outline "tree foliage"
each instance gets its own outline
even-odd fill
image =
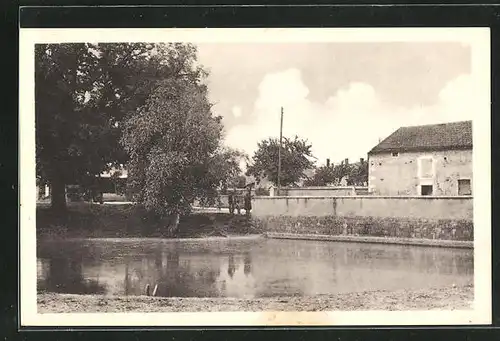
[[[65,200],[59,195],[64,194],[64,185],[78,179],[80,180],[95,168],[100,168],[101,160],[104,156],[101,149],[90,147],[100,143],[104,136],[103,132],[109,129],[109,125],[101,115],[95,115],[90,110],[91,105],[84,103],[83,97],[86,91],[92,90],[92,77],[96,62],[88,48],[85,44],[57,44],[52,45],[37,45],[35,49],[36,62],[35,81],[36,142],[37,174],[43,181],[51,182],[52,190],[53,205],[64,206]]]
[[[368,162],[364,161],[355,164],[351,167],[348,178],[348,184],[351,185],[361,186],[365,185],[368,181]]]
[[[238,175],[230,179],[229,184],[230,187],[237,188],[243,188],[246,186],[247,182],[246,176],[239,174]]]
[[[37,175],[41,183],[49,183],[51,187],[52,206],[60,208],[65,208],[64,189],[66,184],[78,184],[86,186],[93,182],[96,176],[115,164],[125,163],[128,157],[119,143],[122,131],[122,121],[127,115],[140,111],[159,82],[163,80],[181,78],[192,81],[199,81],[205,74],[202,68],[192,64],[196,60],[191,57],[196,53],[195,47],[188,44],[150,44],[138,43],[68,44],[38,44],[35,48],[35,103],[36,119]],[[184,73],[187,69],[197,71]]]
[[[305,181],[305,186],[324,186],[339,185],[342,179],[345,178],[348,186],[363,186],[368,180],[368,163],[365,161],[353,164],[349,164],[343,161],[340,164],[327,166],[321,166],[316,169],[313,177]]]
[[[335,184],[337,181],[337,176],[335,170],[333,166],[321,166],[316,169],[312,178],[306,180],[304,183],[305,186],[326,186]]]
[[[242,156],[240,152],[222,147],[222,128],[221,117],[212,115],[210,103],[207,96],[207,87],[202,81],[206,73],[201,69],[193,67],[196,60],[196,54],[194,48],[191,53],[183,55],[183,67],[178,70],[180,77],[170,77],[157,83],[146,103],[138,112],[129,114],[125,122],[122,143],[130,158],[128,165],[129,184],[135,200],[143,204],[147,210],[152,211],[163,217],[169,216],[178,217],[189,212],[194,199],[213,200],[218,196],[217,189],[228,185],[228,180],[240,174],[239,161]]]
[[[314,164],[311,160],[312,157],[311,144],[295,135],[295,139],[283,138],[283,142],[281,152],[281,173],[280,182],[282,186],[296,185],[301,180],[307,178],[304,171],[312,168]],[[254,176],[258,181],[266,177],[273,183],[277,185],[278,181],[278,164],[280,144],[278,139],[274,138],[269,138],[258,143],[258,148],[251,160],[254,162],[247,168],[247,175]]]

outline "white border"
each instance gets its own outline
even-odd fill
[[[20,218],[20,264],[21,276],[20,305],[22,326],[238,326],[264,325],[426,325],[491,324],[491,246],[490,137],[490,33],[488,28],[324,28],[288,29],[20,29],[20,103]],[[157,42],[162,41],[219,42],[280,42],[438,42],[459,42],[470,45],[472,49],[472,74],[477,84],[483,84],[488,91],[473,121],[473,137],[474,149],[473,158],[475,238],[474,242],[475,303],[472,311],[419,311],[389,312],[385,311],[355,312],[265,312],[249,313],[238,312],[224,313],[134,313],[36,314],[36,251],[35,216],[36,210],[34,96],[34,43],[87,42]]]

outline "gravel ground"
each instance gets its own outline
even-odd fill
[[[247,299],[217,298],[167,298],[140,296],[131,296],[127,297],[94,295],[78,295],[43,293],[38,293],[38,313],[115,312],[187,312],[272,311],[325,311],[382,310],[390,311],[407,310],[457,310],[472,309],[473,295],[473,285],[457,287],[447,287],[412,291],[402,290],[389,292],[385,291],[374,291],[333,295],[322,295],[310,297],[278,297]]]

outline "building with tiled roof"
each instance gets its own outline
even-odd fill
[[[369,162],[369,189],[372,194],[385,195],[472,195],[472,121],[462,121],[442,124],[402,127],[397,130],[370,150],[368,154]]]
[[[428,125],[405,127],[401,127],[381,142],[370,151],[369,154],[388,152],[428,151],[445,150],[449,150],[472,149],[472,121],[462,121],[449,123]]]

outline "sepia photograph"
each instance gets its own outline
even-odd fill
[[[420,29],[276,29],[60,30],[20,29],[21,279],[21,320],[33,325],[271,325],[477,324],[491,322],[490,65],[488,28]]]

